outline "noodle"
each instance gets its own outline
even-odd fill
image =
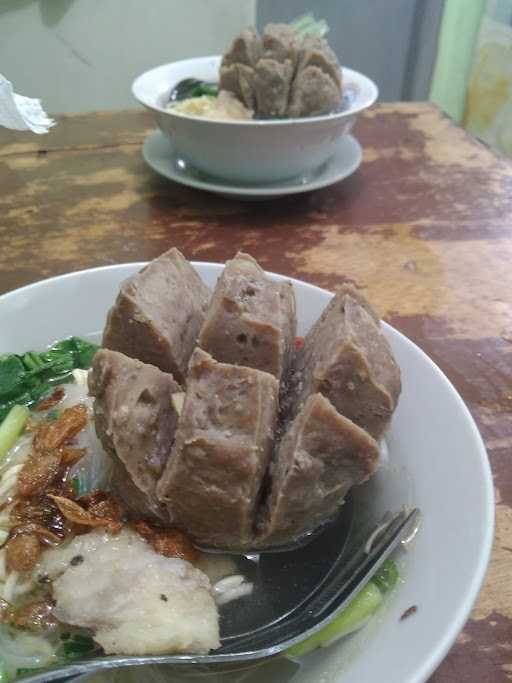
[[[5,548],[4,548],[0,550],[0,581],[5,581],[7,575],[6,568],[6,552]],[[1,587],[0,590],[0,596],[3,592],[2,588]]]
[[[244,596],[252,593],[253,589],[253,584],[245,581],[244,575],[231,575],[216,582],[213,587],[213,592],[215,601],[218,606],[223,605]]]
[[[23,467],[22,463],[21,465],[15,465],[9,468],[0,479],[0,498],[4,496],[16,486],[17,481],[19,473]]]
[[[3,598],[8,602],[13,602],[15,588],[18,581],[19,575],[17,571],[11,571],[7,576],[3,590]]]
[[[4,474],[12,467],[23,463],[27,460],[31,450],[33,435],[31,434],[25,434],[18,441],[11,449],[4,458],[0,467],[0,481]]]

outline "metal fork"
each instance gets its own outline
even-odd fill
[[[411,511],[402,510],[394,515],[384,524],[380,523],[367,535],[341,571],[331,572],[300,608],[273,625],[250,634],[232,637],[215,654],[201,655],[137,656],[109,656],[76,663],[25,678],[26,683],[40,683],[67,679],[72,676],[112,668],[164,664],[173,665],[181,671],[230,671],[239,670],[275,657],[313,635],[330,623],[346,606],[355,595],[361,590],[400,543],[409,539],[414,535],[418,527],[420,511],[416,508]],[[367,547],[368,539],[373,537],[371,548]]]

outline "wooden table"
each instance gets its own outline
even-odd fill
[[[363,289],[385,318],[421,346],[449,376],[469,406],[484,436],[495,476],[497,499],[497,531],[494,552],[486,583],[471,618],[452,651],[431,679],[435,683],[501,683],[512,678],[512,482],[512,165],[457,128],[434,107],[424,104],[378,105],[357,124],[356,133],[364,147],[364,162],[358,172],[343,183],[314,193],[263,203],[240,203],[183,188],[158,177],[143,164],[140,145],[153,124],[146,114],[138,111],[66,116],[47,137],[0,130],[0,293],[46,277],[91,266],[153,258],[174,244],[189,258],[223,262],[239,248],[249,251],[268,269],[304,279],[329,289],[346,280]]]

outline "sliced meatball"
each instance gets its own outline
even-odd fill
[[[232,46],[224,55],[221,63],[219,89],[231,92],[248,108],[254,111],[255,105],[255,97],[253,89],[254,67],[260,56],[262,48],[261,41],[255,29],[247,28],[233,42]]]
[[[94,638],[108,654],[151,655],[178,653],[204,653],[219,647],[218,612],[211,593],[209,578],[186,560],[166,557],[159,554],[135,532],[125,528],[115,537],[102,530],[95,530],[87,534],[76,536],[71,542],[44,553],[39,570],[41,578],[50,579],[55,603],[54,615],[64,623],[92,629]]]
[[[239,88],[240,90],[241,98],[244,104],[249,110],[254,111],[256,107],[256,96],[254,90],[254,81],[255,73],[254,68],[240,63],[237,67]]]
[[[167,508],[158,500],[154,491],[154,484],[151,490],[147,492],[139,488],[123,463],[119,458],[114,457],[110,484],[113,495],[123,503],[130,518],[141,518],[164,523],[169,523],[169,518]]]
[[[199,345],[218,361],[255,368],[272,374],[279,380],[289,367],[296,334],[296,317],[294,293],[290,282],[276,282],[270,279],[251,256],[240,252],[232,260],[227,262],[224,270],[217,283],[206,318],[199,336]]]
[[[157,487],[157,496],[168,505],[172,524],[185,531],[201,544],[223,548],[239,548],[251,543],[256,509],[265,470],[270,459],[278,405],[278,382],[272,375],[253,369],[218,363],[208,354],[197,348],[191,359],[186,394],[172,453],[165,471]]]
[[[258,541],[260,545],[286,544],[298,539],[332,517],[337,511],[349,489],[354,485],[364,482],[375,471],[379,454],[378,445],[372,437],[348,419],[339,414],[329,400],[320,394],[311,395],[284,435],[271,468],[271,485],[269,497],[260,517],[260,535]]]
[[[271,23],[265,26],[262,38],[262,56],[267,59],[273,59],[279,62],[283,62],[288,59],[294,67],[297,57],[297,49],[300,44],[300,41],[294,28],[287,24]]]
[[[238,65],[236,64],[226,64],[222,63],[220,68],[219,85],[219,91],[225,91],[230,92],[241,101],[245,103],[241,91],[239,82]]]
[[[342,73],[340,64],[335,53],[329,46],[326,40],[320,37],[306,36],[299,49],[297,61],[297,73],[310,66],[315,66],[321,69],[325,73],[329,75],[341,90],[342,82]]]
[[[262,53],[254,68],[254,75],[252,83],[258,115],[265,117],[284,117],[287,111],[291,85],[294,74],[297,57],[297,46],[299,42],[295,30],[286,24],[268,24],[265,28],[262,38]]]
[[[229,50],[223,55],[222,66],[227,66],[236,63],[242,63],[250,66],[255,64],[261,54],[262,49],[261,40],[254,28],[249,27],[243,30],[234,40]]]
[[[289,103],[287,113],[289,117],[315,116],[329,113],[340,110],[342,95],[342,74],[340,65],[334,52],[323,38],[307,36],[301,44],[297,52],[296,73],[290,90]]]
[[[336,111],[341,105],[341,91],[332,77],[317,66],[308,66],[297,73],[290,90],[289,104],[287,112],[288,117],[299,117],[318,116]]]
[[[253,85],[255,72],[253,67],[242,64],[230,64],[232,65],[222,66],[220,70],[220,90],[230,92],[250,110],[254,111],[256,104],[256,99]]]
[[[194,269],[177,249],[173,248],[154,260],[134,276],[124,282],[114,305],[109,312],[103,338],[102,346],[153,365],[166,372],[171,372],[178,381],[184,381],[189,358],[196,344],[197,336],[204,319],[210,292]]]
[[[171,397],[182,390],[170,374],[114,351],[102,349],[95,356],[88,381],[90,394],[95,398],[94,411],[96,432],[105,450],[114,456],[113,487],[118,495],[133,509],[143,515],[151,511],[151,516],[166,517],[165,508],[157,503],[155,496],[155,487],[169,456],[174,437],[178,416]]]
[[[256,109],[259,115],[263,117],[282,117],[286,115],[287,110],[291,84],[294,70],[292,61],[287,59],[282,62],[279,62],[273,59],[262,58],[258,62],[255,68],[255,72],[253,82],[253,87],[256,103]]]
[[[295,357],[292,374],[291,387],[287,397],[288,404],[285,408],[288,417],[295,414],[310,395],[319,392],[328,398],[340,414],[348,418],[367,431],[376,439],[380,438],[387,429],[401,390],[400,370],[393,356],[390,346],[381,329],[376,315],[360,293],[349,287],[343,287],[333,298],[306,337],[302,347]]]

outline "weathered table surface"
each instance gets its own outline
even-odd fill
[[[141,143],[152,126],[151,118],[139,111],[67,116],[45,137],[0,130],[0,293],[45,277],[92,266],[152,258],[173,245],[197,260],[224,261],[240,247],[252,253],[266,268],[331,288],[345,280],[362,288],[387,320],[419,344],[443,369],[461,393],[477,421],[486,442],[496,482],[497,506],[496,542],[487,581],[472,615],[457,643],[431,680],[435,683],[474,682],[499,683],[512,677],[512,460],[512,165],[450,123],[436,108],[425,104],[378,105],[357,124],[355,132],[364,146],[364,161],[358,172],[344,182],[321,191],[263,203],[235,202],[179,186],[155,175],[141,160]]]

